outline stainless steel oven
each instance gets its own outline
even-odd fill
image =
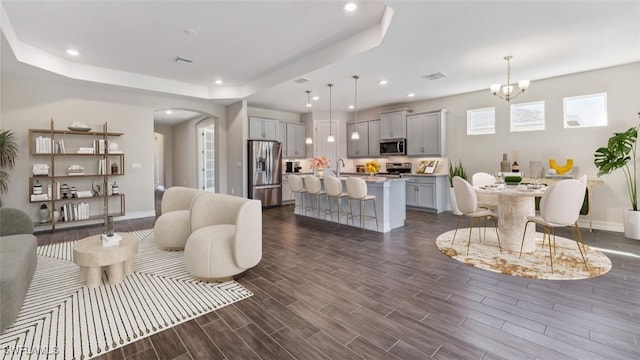
[[[393,140],[380,140],[380,155],[406,155],[406,139],[395,139]]]

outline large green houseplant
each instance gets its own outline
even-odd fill
[[[11,130],[0,129],[0,196],[8,191],[8,184],[10,175],[8,171],[13,169],[18,153],[18,146],[13,133]],[[2,201],[0,197],[0,206],[2,206]]]
[[[453,215],[462,215],[462,213],[459,209],[456,202],[455,195],[453,188],[453,177],[458,176],[466,180],[467,180],[467,173],[460,160],[459,159],[457,164],[449,163],[449,171],[450,193],[450,199],[452,211]]]
[[[609,174],[618,169],[622,169],[625,176],[628,194],[631,204],[631,209],[626,209],[624,217],[625,236],[634,239],[640,239],[640,211],[638,211],[637,180],[637,170],[636,153],[639,125],[620,133],[615,133],[608,139],[607,146],[598,148],[595,152],[594,157],[594,163],[598,170],[598,176]]]

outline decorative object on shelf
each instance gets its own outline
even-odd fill
[[[80,122],[75,122],[70,126],[67,128],[72,131],[87,132],[91,130],[91,128]]]
[[[461,160],[459,160],[457,165],[453,165],[450,161],[449,166],[449,171],[450,193],[450,197],[452,212],[452,214],[457,215],[462,215],[462,213],[459,209],[456,201],[455,194],[453,186],[453,177],[458,176],[466,180],[467,180],[467,175],[466,171],[461,162]]]
[[[69,190],[70,190],[68,185],[66,184],[62,184],[60,188],[60,191],[62,195],[62,199],[68,199]]]
[[[510,163],[508,160],[507,155],[506,153],[503,153],[503,157],[501,162],[500,163],[500,171],[503,172],[511,172]]]
[[[544,176],[544,170],[541,161],[530,161],[529,164],[529,176],[534,178],[535,179],[539,178]]]
[[[71,198],[75,198],[79,197],[77,195],[77,190],[75,186],[73,186],[70,188],[70,192]]]
[[[60,211],[56,210],[54,210],[52,214],[52,222],[55,223],[59,221],[60,219]]]
[[[101,186],[98,184],[94,184],[95,180],[96,179],[92,180],[92,192],[94,197],[100,196]]]
[[[530,80],[522,80],[518,82],[518,87],[519,89],[517,93],[514,93],[514,85],[511,84],[511,79],[510,74],[511,72],[510,61],[514,56],[508,55],[503,58],[507,63],[507,81],[506,85],[494,84],[491,85],[490,89],[493,95],[508,102],[515,98],[522,93],[528,88],[530,84]],[[502,96],[499,92],[502,88]]]
[[[357,84],[359,77],[360,76],[354,75],[353,78],[355,81],[355,86],[354,107],[354,123],[357,123]],[[357,131],[356,127],[354,125],[354,130],[351,135],[351,139],[354,140],[359,140],[360,138],[359,134]]]
[[[380,164],[375,160],[373,160],[366,163],[365,164],[365,168],[367,173],[368,173],[372,176],[378,172],[380,168]]]
[[[514,161],[511,167],[511,171],[514,172],[519,172],[520,168],[519,169],[519,165],[517,161]]]
[[[85,171],[84,166],[76,164],[68,166],[67,171],[67,175],[73,175],[71,176],[80,175],[84,175],[85,173]]]
[[[111,168],[111,174],[118,174],[119,172],[118,164],[114,161],[115,162],[112,162],[110,166]]]
[[[118,195],[119,193],[119,188],[118,184],[114,181],[112,185],[111,186],[111,194],[114,195]]]
[[[557,165],[556,160],[552,158],[550,159],[549,160],[549,168],[555,170],[557,175],[563,175],[569,173],[573,167],[573,160],[574,159],[570,158],[567,159],[565,164],[561,166]]]
[[[416,172],[418,173],[427,174],[432,174],[434,173],[438,163],[438,160],[422,160]]]
[[[46,204],[42,203],[44,204],[41,204],[39,213],[40,219],[40,223],[42,223],[43,224],[48,222],[50,217],[50,213],[48,208]]]
[[[48,176],[49,174],[49,165],[47,164],[33,164],[32,169],[32,174],[35,176],[40,176],[38,175],[44,176]]]
[[[119,147],[117,143],[115,142],[110,142],[109,145],[109,152],[112,153],[117,152]]]
[[[38,195],[42,194],[42,186],[39,181],[40,180],[36,180],[36,182],[33,186],[33,193],[34,195]]]
[[[621,168],[625,176],[628,194],[632,208],[624,210],[624,229],[625,237],[640,240],[640,212],[638,208],[636,159],[637,151],[637,142],[639,125],[620,133],[615,133],[608,139],[607,146],[598,148],[595,152],[594,157],[594,163],[598,170],[598,177],[612,172]]]
[[[332,132],[332,90],[333,84],[326,84],[329,88],[329,118],[330,122],[329,127],[329,131],[330,133],[327,139],[327,141],[331,143],[335,142],[335,138]]]

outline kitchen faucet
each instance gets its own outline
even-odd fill
[[[344,161],[341,157],[337,162],[336,169],[336,175],[339,179],[340,177],[340,172],[341,174],[340,167],[340,163],[342,163],[342,167],[346,166],[345,165]]]

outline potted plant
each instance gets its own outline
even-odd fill
[[[626,180],[628,195],[631,202],[631,209],[625,209],[624,214],[624,233],[627,238],[640,239],[640,211],[638,211],[636,149],[639,125],[620,133],[614,133],[608,140],[607,146],[598,148],[595,152],[594,157],[594,163],[598,170],[598,176],[609,174],[615,170],[622,169]]]
[[[8,185],[10,174],[5,170],[13,170],[18,153],[18,147],[13,132],[10,130],[0,130],[0,195],[6,193],[8,190]],[[0,198],[0,206],[2,206],[2,201]]]
[[[462,213],[459,209],[456,202],[455,195],[453,187],[453,177],[458,176],[466,180],[467,180],[467,174],[460,160],[459,160],[457,165],[453,165],[453,163],[449,162],[449,172],[450,192],[450,196],[452,212],[455,215],[462,215]]]

